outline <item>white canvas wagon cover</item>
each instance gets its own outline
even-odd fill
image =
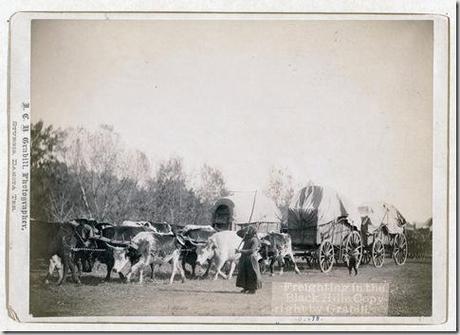
[[[300,189],[294,197],[288,209],[288,220],[287,228],[288,232],[291,236],[293,246],[312,247],[320,245],[324,241],[330,239],[332,245],[341,246],[347,237],[353,229],[361,230],[361,218],[356,207],[348,200],[331,188],[311,183]]]
[[[274,202],[259,191],[249,191],[247,192],[235,192],[228,196],[217,200],[214,205],[213,211],[215,211],[219,206],[224,205],[228,207],[233,224],[240,224],[264,222],[280,222],[280,215]]]
[[[361,218],[356,207],[348,200],[331,188],[310,183],[308,185],[300,189],[294,197],[289,207],[289,211],[288,226],[321,226],[329,224],[341,217],[347,217],[349,223],[360,231],[361,225]]]
[[[383,202],[376,202],[378,203],[367,204],[363,204],[359,209],[360,214],[363,219],[363,224],[366,224],[368,234],[372,234],[382,226],[386,226],[387,229],[390,234],[394,234],[403,233],[407,221],[397,209],[397,208],[390,204]]]

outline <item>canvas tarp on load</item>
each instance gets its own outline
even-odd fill
[[[380,203],[366,204],[359,207],[360,214],[363,219],[363,224],[366,224],[367,233],[372,234],[383,226],[385,226],[390,234],[394,234],[403,233],[405,224],[407,223],[406,219],[402,216],[400,212],[392,205],[382,202],[378,202]]]
[[[273,201],[264,196],[262,192],[251,191],[249,192],[236,192],[227,197],[222,198],[217,200],[212,209],[213,219],[213,223],[229,221],[233,227],[228,229],[236,229],[236,225],[251,223],[270,222],[280,222],[280,219],[277,208]]]
[[[338,228],[332,232],[332,224],[337,222],[338,218],[346,218],[346,222],[351,226],[355,226],[359,231],[361,227],[361,219],[356,207],[348,200],[341,196],[334,190],[330,188],[310,183],[296,194],[290,204],[288,212],[288,231],[291,235],[294,244],[314,245],[320,243],[325,238],[331,238],[336,237],[334,243],[340,244],[342,239],[348,234],[350,229],[343,227]],[[336,236],[330,236],[327,234],[333,234]]]

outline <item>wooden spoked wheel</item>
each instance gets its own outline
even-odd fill
[[[325,273],[329,272],[332,268],[334,261],[334,248],[330,241],[323,241],[320,245],[318,255],[318,261],[321,271]]]
[[[349,259],[352,254],[356,254],[357,255],[356,266],[358,267],[360,264],[363,257],[362,239],[358,231],[352,231],[347,237],[345,241],[344,251],[343,256],[344,254],[344,260],[346,263],[348,267],[349,265]]]
[[[393,250],[392,255],[394,260],[397,265],[402,265],[406,262],[408,251],[408,247],[407,240],[404,234],[400,233],[394,237],[393,246]]]
[[[373,243],[372,246],[372,260],[375,267],[379,268],[383,266],[385,254],[385,250],[383,242],[380,238],[376,238]]]

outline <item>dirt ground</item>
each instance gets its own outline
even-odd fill
[[[170,315],[190,316],[197,315],[230,316],[271,315],[272,282],[313,283],[389,283],[390,292],[388,315],[393,316],[430,316],[432,312],[432,295],[431,291],[432,277],[430,261],[408,261],[404,266],[396,266],[391,259],[386,259],[386,263],[379,270],[370,265],[361,266],[357,277],[348,275],[348,270],[342,266],[335,266],[330,273],[324,274],[317,269],[301,268],[301,275],[297,275],[293,272],[285,272],[283,276],[263,274],[263,288],[254,295],[241,294],[235,284],[235,277],[230,280],[219,279],[215,281],[208,279],[187,280],[185,283],[181,283],[178,275],[172,286],[168,285],[169,269],[164,265],[164,272],[156,274],[156,278],[151,281],[148,271],[143,285],[134,282],[127,284],[117,278],[109,282],[104,282],[105,266],[96,264],[95,270],[90,274],[82,274],[81,285],[74,284],[70,278],[59,288],[55,281],[48,285],[43,284],[46,271],[46,261],[35,262],[31,270],[30,287],[30,312],[35,317],[58,316],[151,316]],[[112,278],[118,277],[113,273]]]

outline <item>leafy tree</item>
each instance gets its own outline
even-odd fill
[[[99,221],[105,221],[109,220],[117,222],[124,219],[129,214],[134,195],[138,190],[140,177],[150,174],[150,167],[148,161],[143,153],[137,152],[132,153],[126,150],[119,134],[114,131],[112,126],[102,125],[92,132],[84,128],[72,128],[68,130],[68,134],[63,152],[63,159],[75,177],[83,205],[80,211],[80,216],[93,218]]]
[[[51,126],[45,127],[43,121],[39,121],[31,126],[31,217],[40,220],[61,222],[69,219],[75,215],[79,206],[79,200],[76,194],[76,186],[75,179],[66,165],[58,159],[63,148],[63,144],[66,137],[66,132],[59,129],[55,129]]]
[[[269,179],[264,191],[265,195],[272,199],[282,215],[282,221],[285,221],[286,217],[287,209],[294,195],[294,191],[293,178],[291,174],[285,169],[283,169],[272,167],[269,175]]]
[[[225,196],[229,196],[229,192],[226,188],[224,178],[221,171],[206,164],[204,164],[201,169],[200,174],[200,185],[197,190],[197,194],[203,203],[214,203],[218,199]]]
[[[190,200],[187,193],[186,180],[186,176],[183,167],[182,159],[174,157],[167,161],[161,162],[154,179],[150,181],[149,188],[149,194],[152,200],[150,207],[152,215],[154,221],[167,222],[174,224],[184,224],[186,215],[184,212],[187,206],[187,202]]]
[[[227,189],[225,185],[225,181],[223,175],[221,171],[206,164],[204,164],[201,169],[200,174],[200,182],[197,188],[197,194],[202,204],[200,219],[201,222],[211,222],[211,209],[216,201],[222,197],[228,196],[230,193]]]
[[[50,166],[57,162],[56,153],[62,143],[62,139],[64,134],[62,131],[53,129],[52,125],[45,127],[43,121],[41,120],[31,126],[31,172],[37,172]]]

